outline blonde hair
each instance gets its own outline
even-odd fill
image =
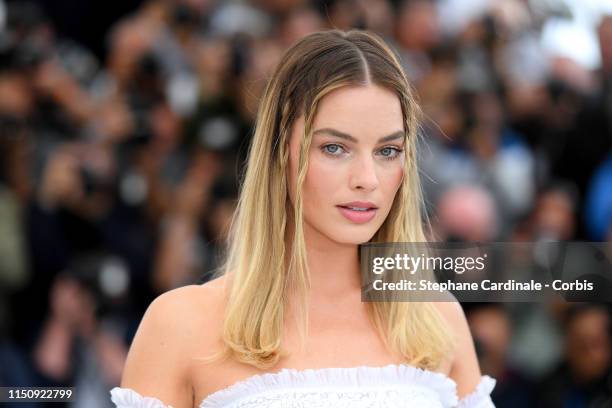
[[[311,34],[303,38],[286,51],[266,87],[257,113],[255,130],[248,154],[248,160],[237,208],[232,220],[227,242],[227,254],[216,275],[228,274],[228,289],[222,336],[224,348],[221,354],[262,369],[272,368],[286,352],[280,347],[283,328],[289,302],[297,299],[301,322],[299,326],[302,340],[307,328],[308,315],[306,298],[309,282],[303,226],[301,186],[305,180],[312,125],[320,100],[334,89],[346,86],[361,86],[372,83],[395,92],[400,100],[405,126],[405,174],[387,218],[369,242],[426,242],[422,221],[422,196],[416,164],[416,144],[419,109],[405,75],[395,54],[378,35],[362,30],[330,30]],[[433,304],[426,302],[367,302],[369,316],[389,350],[398,354],[409,364],[426,369],[435,369],[452,350],[452,338],[449,326]],[[293,210],[288,196],[287,183],[288,148],[291,126],[302,113],[305,119],[304,137],[301,141],[296,192]],[[287,222],[293,219],[293,237],[288,236]]]

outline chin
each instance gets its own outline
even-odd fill
[[[337,220],[330,220],[328,223],[312,224],[305,222],[306,234],[314,233],[313,237],[317,235],[321,238],[340,245],[358,245],[366,243],[374,236],[380,227],[380,226],[374,223],[348,225],[344,223],[340,224]],[[333,228],[329,227],[333,224]]]
[[[358,245],[366,243],[375,235],[375,232],[368,231],[354,232],[349,232],[341,234],[331,237],[332,240],[340,244],[353,245]]]

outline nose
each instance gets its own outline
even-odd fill
[[[355,160],[351,167],[350,180],[350,189],[371,191],[375,190],[379,185],[379,181],[376,167],[374,159],[371,157],[360,157]]]

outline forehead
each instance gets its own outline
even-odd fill
[[[403,129],[403,116],[399,97],[392,91],[376,85],[343,87],[331,92],[324,97],[319,104],[316,116],[314,120],[314,130],[318,127],[333,127],[346,132],[366,135],[371,134],[376,137]]]

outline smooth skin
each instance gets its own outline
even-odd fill
[[[282,368],[302,369],[331,367],[378,366],[401,363],[400,359],[387,351],[367,318],[365,304],[361,302],[357,245],[369,240],[382,224],[388,214],[403,177],[403,138],[380,142],[381,138],[395,134],[404,128],[399,99],[391,92],[375,85],[340,88],[324,97],[314,122],[314,134],[309,153],[308,170],[303,187],[305,234],[311,282],[309,297],[310,329],[307,341],[303,348],[298,348],[294,327],[287,322],[284,335],[284,344],[292,353],[268,372],[276,372]],[[200,285],[191,285],[171,290],[161,295],[152,302],[144,315],[130,349],[124,370],[121,386],[134,389],[143,396],[153,396],[174,407],[197,407],[207,395],[262,372],[251,366],[230,361],[209,364],[195,360],[221,348],[220,333],[225,302],[223,295],[225,276]],[[458,302],[435,302],[437,306],[454,331],[458,346],[437,371],[446,374],[456,382],[459,399],[473,391],[481,378],[472,337],[462,308]],[[377,215],[368,223],[356,224],[345,218],[338,210],[337,205],[356,200],[374,202],[378,207]],[[304,118],[300,117],[293,125],[289,148],[290,152],[288,174],[290,201],[294,201],[300,138],[304,128]]]

